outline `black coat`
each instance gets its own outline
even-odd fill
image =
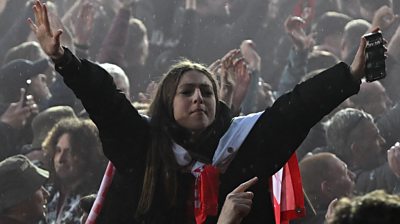
[[[221,178],[219,205],[222,206],[226,196],[241,183],[255,176],[259,176],[259,181],[252,190],[255,195],[253,202],[252,210],[242,223],[274,223],[274,217],[268,183],[269,178],[282,167],[307,135],[311,127],[348,97],[358,92],[360,83],[353,80],[346,64],[340,63],[321,74],[296,86],[293,91],[278,98],[272,107],[266,109],[254,126],[240,148],[235,158]],[[91,118],[97,125],[103,145],[104,154],[111,160],[118,171],[112,188],[107,197],[105,208],[102,213],[104,217],[111,217],[118,218],[111,221],[99,221],[99,223],[134,223],[134,216],[141,189],[146,158],[147,145],[151,140],[149,136],[149,125],[146,119],[142,118],[121,92],[116,90],[111,77],[100,67],[86,60],[78,60],[66,49],[65,56],[56,66],[57,71],[63,76],[65,82],[81,100]],[[181,219],[175,216],[185,216],[183,211],[173,212],[164,210],[161,205],[146,219],[146,223],[179,223]],[[178,176],[181,185],[191,184],[191,174],[182,174]],[[180,195],[184,198],[188,197],[187,187],[181,187]],[[163,195],[158,193],[156,204],[162,204]],[[206,222],[214,224],[218,218],[212,217]],[[212,145],[219,138],[211,138],[208,142]]]

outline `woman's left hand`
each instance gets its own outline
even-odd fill
[[[361,39],[359,47],[356,54],[350,67],[350,72],[354,79],[356,80],[360,80],[364,77],[365,73],[366,59],[366,54],[365,49],[366,51],[367,42],[364,35]],[[385,52],[385,59],[387,56],[387,50],[386,46],[387,42],[384,38]],[[372,30],[373,33],[378,31],[381,29],[377,28],[376,28]]]
[[[257,176],[241,184],[235,189],[230,193],[227,196],[217,223],[218,224],[236,224],[240,223],[245,216],[251,211],[252,200],[255,195],[251,192],[247,191],[247,189],[254,185],[258,180]]]

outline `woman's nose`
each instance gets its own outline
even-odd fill
[[[195,91],[193,95],[194,99],[194,103],[203,103],[203,97],[200,89],[196,88],[198,89],[195,89]]]

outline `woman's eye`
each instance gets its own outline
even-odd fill
[[[181,94],[186,96],[190,96],[192,93],[192,91],[188,90],[185,90],[181,91]]]
[[[207,97],[213,96],[213,92],[211,91],[205,91],[204,90],[203,95]]]

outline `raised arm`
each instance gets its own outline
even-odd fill
[[[307,135],[310,129],[326,115],[351,95],[356,94],[359,90],[360,81],[364,74],[366,41],[362,39],[356,56],[351,66],[349,66],[344,63],[340,63],[326,70],[320,74],[298,85],[290,92],[278,98],[271,108],[267,108],[261,116],[246,139],[242,146],[245,149],[252,149],[242,153],[240,149],[236,157],[247,157],[242,159],[249,162],[248,166],[255,174],[261,178],[267,177],[279,170],[295,151]]]
[[[104,153],[113,163],[116,168],[120,171],[127,171],[138,165],[144,164],[144,160],[149,128],[147,120],[141,117],[137,111],[130,103],[123,93],[117,90],[112,78],[106,71],[97,65],[87,60],[80,60],[73,55],[67,48],[63,48],[60,43],[61,30],[53,32],[50,26],[47,11],[47,7],[38,0],[33,7],[35,18],[35,22],[29,19],[31,27],[44,51],[56,64],[56,70],[62,75],[67,86],[72,89],[77,97],[81,99],[82,103],[99,130],[100,136],[103,146]]]

